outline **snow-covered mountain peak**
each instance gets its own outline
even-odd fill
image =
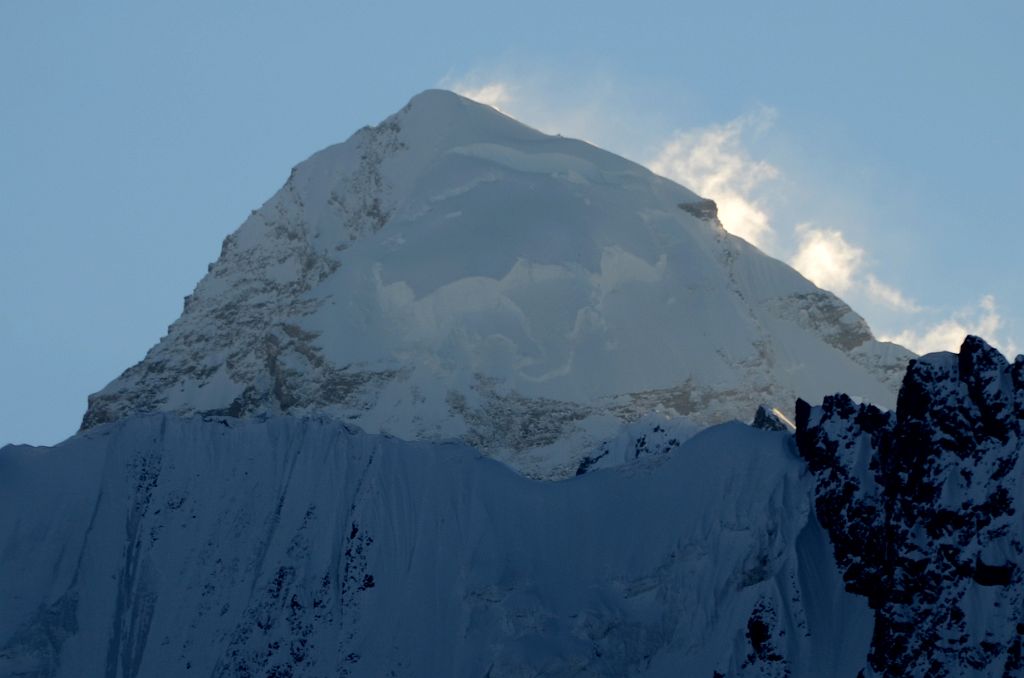
[[[441,152],[460,146],[484,141],[517,143],[543,140],[546,135],[504,114],[492,107],[472,100],[450,91],[441,89],[428,89],[416,95],[399,111],[388,119],[399,124],[408,140],[418,142],[416,146]]]
[[[148,411],[239,416],[282,413],[320,413],[409,439],[462,439],[532,475],[570,475],[599,442],[616,437],[622,424],[654,411],[685,415],[697,425],[750,416],[762,402],[790,413],[796,396],[814,399],[841,389],[890,408],[909,352],[874,340],[865,322],[843,302],[721,228],[712,203],[632,162],[578,140],[540,133],[489,107],[448,92],[430,89],[375,127],[362,128],[347,141],[318,152],[295,168],[282,188],[225,240],[221,255],[185,302],[184,313],[142,361],[91,398],[82,428]]]

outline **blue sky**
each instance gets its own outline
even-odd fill
[[[735,221],[727,224],[848,300],[881,336],[899,338],[918,351],[945,348],[963,331],[980,332],[1008,352],[1024,347],[1024,281],[1019,268],[1024,242],[1019,202],[1024,192],[1024,88],[1022,84],[1024,6],[1020,3],[741,3],[511,3],[265,2],[0,2],[0,442],[54,443],[75,432],[88,395],[135,362],[161,337],[228,234],[283,183],[291,167],[309,154],[387,116],[424,88],[444,86],[475,95],[546,131],[581,137],[653,167],[718,200]]]

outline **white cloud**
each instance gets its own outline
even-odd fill
[[[872,274],[867,274],[866,279],[866,291],[869,297],[874,301],[895,310],[910,313],[918,313],[923,309],[913,301],[909,299],[899,290],[883,283]]]
[[[452,91],[475,101],[491,106],[499,111],[513,102],[512,88],[507,82],[493,81],[480,84],[472,85],[465,82],[455,82],[450,85]]]
[[[458,76],[448,75],[440,80],[439,85],[474,100],[491,106],[534,128],[549,134],[560,134],[580,139],[595,139],[603,148],[614,148],[621,139],[624,122],[619,121],[616,104],[621,98],[621,90],[607,79],[587,78],[574,82],[569,87],[563,82],[553,81],[550,75],[497,69],[492,71],[474,71]]]
[[[862,293],[868,301],[904,313],[918,313],[923,309],[898,289],[884,283],[873,274],[863,272],[866,253],[864,249],[849,242],[840,230],[814,228],[809,224],[800,224],[793,229],[798,241],[797,251],[789,263],[806,277],[820,287],[842,294],[852,290]]]
[[[854,282],[855,275],[860,267],[864,257],[864,250],[848,243],[840,231],[814,228],[807,224],[800,224],[794,229],[799,241],[798,250],[790,262],[793,267],[818,286],[837,293],[843,293],[850,289]]]
[[[965,337],[969,334],[980,336],[1005,354],[1012,356],[1016,354],[1017,348],[1013,340],[1000,340],[997,336],[1004,323],[996,305],[995,298],[991,295],[984,295],[976,307],[959,310],[949,318],[922,330],[907,329],[893,336],[882,336],[882,340],[898,343],[920,354],[938,351],[958,351]]]
[[[765,161],[753,159],[743,144],[745,133],[764,130],[774,122],[775,114],[770,108],[761,110],[732,121],[700,130],[677,133],[669,140],[649,166],[655,172],[672,179],[717,202],[721,221],[727,230],[772,253],[776,234],[772,226],[771,216],[755,197],[756,189],[780,175],[778,168]],[[862,270],[866,255],[865,250],[850,243],[840,230],[815,228],[808,224],[799,224],[792,232],[797,241],[795,255],[791,257],[790,264],[818,286],[841,294],[853,289],[862,290],[869,300],[898,311],[913,313],[921,309],[897,289],[885,284],[872,274],[863,274]]]
[[[766,108],[721,125],[717,125],[700,130],[676,133],[648,165],[652,171],[667,177],[716,202],[718,206],[719,217],[726,229],[756,245],[763,246],[769,242],[773,234],[768,214],[753,196],[755,189],[778,176],[778,170],[769,163],[753,159],[742,145],[743,135],[748,132],[763,129],[771,125],[775,115],[771,109]]]
[[[743,145],[745,133],[761,131],[771,126],[775,118],[775,112],[766,108],[726,123],[695,131],[676,133],[648,166],[655,172],[672,179],[717,202],[721,221],[727,230],[778,256],[771,216],[755,197],[757,189],[780,174],[777,168],[766,161],[754,159]],[[854,289],[861,291],[870,301],[901,312],[916,313],[921,308],[897,289],[882,282],[874,275],[862,271],[866,256],[865,250],[850,243],[840,230],[813,227],[809,224],[799,224],[792,230],[796,241],[796,252],[790,259],[790,264],[817,285],[841,294]]]

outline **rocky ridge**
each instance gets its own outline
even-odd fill
[[[801,401],[797,406],[797,445],[816,480],[815,507],[818,521],[827,529],[847,590],[865,597],[874,612],[874,629],[868,664],[879,675],[928,676],[1018,676],[1023,672],[1022,643],[1024,632],[1024,524],[1020,510],[1024,487],[1024,469],[1018,461],[1024,448],[1024,355],[1011,363],[978,337],[967,337],[959,354],[933,353],[910,363],[894,413],[838,395],[826,398],[819,408]]]

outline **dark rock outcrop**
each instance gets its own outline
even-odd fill
[[[869,662],[873,670],[885,675],[930,676],[979,675],[1022,676],[1021,639],[1024,628],[1024,527],[1018,505],[1023,478],[1018,458],[1024,446],[1024,355],[1012,364],[980,338],[967,337],[959,354],[935,353],[911,362],[905,377],[895,413],[856,403],[844,395],[828,396],[819,408],[800,401],[797,407],[797,446],[816,479],[815,506],[819,522],[828,530],[847,590],[866,597],[876,617]]]
[[[757,410],[751,425],[755,428],[772,431],[789,432],[793,431],[792,425],[777,409],[764,405],[760,405]]]

